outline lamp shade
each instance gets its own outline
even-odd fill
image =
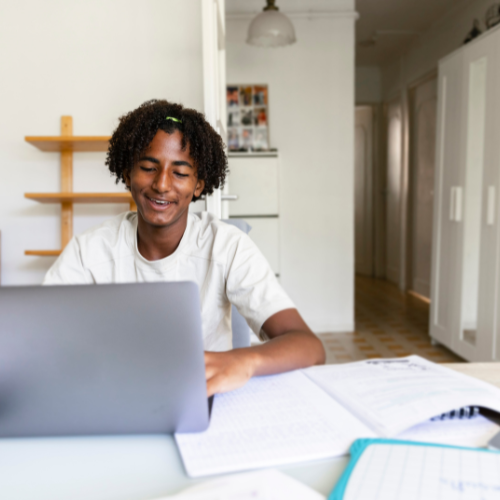
[[[252,21],[249,27],[247,44],[264,47],[274,47],[285,46],[296,42],[295,31],[291,22],[288,17],[276,10],[267,10],[257,15]]]

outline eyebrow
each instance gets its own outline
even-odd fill
[[[153,157],[148,156],[144,156],[139,159],[139,161],[147,161],[156,164],[160,164],[159,160]],[[193,165],[186,161],[180,160],[176,161],[172,163],[176,166],[187,166],[193,169]]]
[[[139,157],[139,161],[148,161],[152,163],[159,164],[160,164],[160,161],[157,159],[153,157],[148,156],[144,156],[140,158]]]

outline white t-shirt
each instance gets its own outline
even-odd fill
[[[137,213],[126,212],[72,239],[44,278],[44,285],[73,284],[93,284],[168,281],[194,281],[199,285],[205,350],[224,351],[232,348],[231,320],[231,304],[234,304],[253,330],[258,335],[264,322],[275,313],[295,306],[279,284],[267,261],[249,237],[240,230],[216,219],[205,211],[200,215],[189,213],[186,230],[178,247],[172,255],[158,261],[148,261],[139,253],[137,245]]]

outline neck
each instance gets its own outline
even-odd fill
[[[151,261],[160,260],[174,253],[178,247],[186,229],[187,225],[187,214],[173,224],[166,227],[156,227],[146,223],[138,211],[137,243],[139,252],[145,259]]]

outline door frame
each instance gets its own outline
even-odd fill
[[[225,0],[200,0],[202,8],[202,41],[203,75],[204,113],[207,120],[210,124],[221,136],[225,144],[227,144],[226,121],[226,62],[225,39]],[[206,195],[206,210],[218,218],[222,217],[223,210],[221,189],[214,189],[213,195]]]
[[[415,127],[414,104],[417,88],[421,85],[439,77],[437,67],[432,69],[410,83],[407,88],[405,122],[406,136],[405,141],[407,146],[403,151],[404,160],[403,165],[406,171],[404,175],[407,180],[406,187],[402,192],[403,199],[402,204],[405,208],[405,224],[402,230],[402,235],[404,243],[404,267],[402,271],[404,276],[402,289],[411,292],[426,301],[430,300],[422,296],[411,290],[413,278],[413,209],[415,197],[414,193],[415,183],[415,175],[416,171],[414,150],[415,146]]]
[[[355,113],[361,108],[369,111],[370,115],[370,129],[366,131],[368,136],[366,145],[365,158],[366,161],[364,175],[363,209],[363,244],[362,254],[366,257],[368,271],[366,276],[374,276],[374,224],[375,220],[374,213],[374,182],[375,166],[374,162],[375,156],[374,151],[375,139],[376,137],[374,132],[375,124],[375,113],[374,106],[370,104],[355,104]],[[357,264],[356,259],[357,251],[355,247],[355,274]],[[355,197],[355,208],[357,202]],[[355,226],[355,234],[357,229]]]
[[[395,284],[402,290],[404,290],[404,280],[405,276],[403,272],[405,264],[405,251],[404,238],[406,222],[405,215],[405,193],[406,179],[405,156],[406,144],[405,137],[406,129],[406,90],[392,94],[384,103],[383,106],[383,136],[381,139],[384,147],[383,156],[384,183],[383,194],[385,231],[384,236],[384,278],[388,280],[388,272],[387,253],[388,249],[387,240],[388,232],[387,217],[388,213],[387,208],[388,204],[389,188],[388,184],[389,180],[388,174],[389,166],[389,130],[390,122],[389,111],[392,104],[398,103],[400,107],[401,135],[400,140],[400,156],[399,160],[400,164],[399,179],[398,228],[399,265]]]

